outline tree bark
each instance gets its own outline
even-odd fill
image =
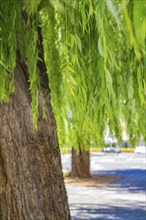
[[[83,148],[79,147],[78,151],[77,149],[76,151],[73,147],[72,150],[72,164],[71,177],[88,178],[92,177],[91,176],[90,171],[90,155],[89,151],[84,150]]]
[[[24,67],[18,58],[15,73],[15,85],[16,91],[11,97],[9,103],[0,103],[0,220],[66,220],[70,219],[70,215],[64,183],[62,171],[60,154],[56,132],[56,125],[50,103],[50,99],[46,100],[47,106],[45,120],[43,117],[43,112],[42,108],[41,97],[39,97],[39,109],[38,130],[36,133],[33,128],[32,121],[31,97],[28,88],[27,75]]]

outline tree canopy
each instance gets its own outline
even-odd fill
[[[119,140],[122,139],[122,130],[125,129],[132,143],[136,143],[142,134],[146,138],[146,96],[145,47],[146,21],[145,6],[145,1],[70,1],[68,5],[70,10],[66,10],[65,27],[65,42],[62,49],[64,57],[62,62],[63,76],[63,84],[65,95],[65,102],[63,106],[63,113],[56,111],[58,122],[58,127],[60,134],[60,138],[63,143],[77,147],[79,143],[85,146],[89,147],[89,139],[94,144],[100,144],[104,141],[105,129],[108,124],[111,134],[113,133]],[[64,121],[64,130],[63,128],[62,121]],[[64,29],[62,35],[64,37]]]
[[[40,79],[40,73],[37,68],[38,57],[38,29],[40,26],[43,41],[45,60],[47,66],[49,83],[51,90],[52,102],[57,122],[59,139],[61,143],[77,146],[79,140],[86,146],[89,140],[99,143],[103,142],[105,128],[107,124],[116,137],[120,140],[123,123],[131,141],[136,142],[142,134],[146,141],[146,134],[145,130],[146,120],[146,74],[145,70],[146,66],[145,52],[146,34],[146,5],[145,0],[80,0],[17,0],[6,0],[1,2],[0,9],[0,74],[0,100],[4,101],[8,101],[12,93],[15,92],[14,81],[14,69],[16,65],[18,52],[27,65],[29,74],[28,79],[32,101],[33,120],[35,128],[37,128],[38,110],[38,95],[41,94]],[[45,105],[44,107],[44,118],[45,116]]]

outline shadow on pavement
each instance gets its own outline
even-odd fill
[[[93,173],[95,174],[112,175],[118,176],[122,177],[122,178],[110,184],[110,186],[112,186],[116,187],[120,190],[124,190],[133,192],[142,192],[146,193],[146,170],[144,169],[126,169],[122,170],[117,170],[99,171]]]
[[[110,206],[98,205],[84,204],[78,205],[74,204],[70,204],[70,208],[72,215],[72,220],[111,220],[109,219],[116,220],[145,220],[146,218],[146,210],[144,210],[144,207],[139,207],[141,206],[136,205],[136,207],[133,206],[129,207],[124,207],[114,206],[108,205]]]

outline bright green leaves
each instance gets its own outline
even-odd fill
[[[137,76],[138,86],[139,96],[141,101],[141,105],[146,104],[146,89],[145,84],[146,82],[143,76],[143,69],[142,65],[140,65],[137,70]]]
[[[136,135],[137,130],[140,123],[138,115],[140,111],[137,110],[137,105],[144,102],[144,90],[145,82],[144,75],[137,70],[137,65],[132,64],[137,60],[143,59],[141,52],[143,48],[140,47],[134,34],[133,23],[131,16],[133,12],[133,7],[129,7],[128,1],[121,3],[121,1],[88,1],[84,0],[74,4],[70,1],[69,13],[66,11],[65,40],[61,48],[62,49],[63,59],[61,60],[63,73],[63,79],[64,97],[66,107],[64,107],[64,125],[65,127],[67,144],[77,146],[79,140],[87,146],[92,139],[92,144],[103,143],[105,129],[108,123],[111,134],[115,135],[120,140],[122,137],[122,127],[125,122],[127,132],[133,142],[138,140],[140,132]],[[67,112],[72,111],[72,117],[69,119]],[[131,51],[133,46],[135,54]],[[70,15],[74,15],[72,19]]]
[[[81,13],[82,21],[82,25],[83,31],[84,31],[88,30],[86,29],[87,23],[87,15],[86,8],[87,0],[86,0],[82,2],[81,7]]]
[[[52,6],[53,5],[49,5],[47,8],[42,11],[40,15],[42,31],[43,40],[44,54],[45,61],[47,69],[47,72],[49,80],[49,85],[47,86],[50,86],[51,92],[52,103],[55,110],[53,111],[57,111],[61,103],[61,94],[62,74],[61,69],[60,54],[62,45],[61,44],[62,37],[61,35],[61,31],[59,25],[59,19],[61,19],[60,15],[59,15]]]
[[[50,0],[50,4],[54,7],[53,8],[57,10],[58,12],[63,13],[65,9],[64,6],[64,5],[61,1],[55,0]],[[49,1],[48,0],[48,2],[49,2]]]
[[[79,140],[83,145],[88,145],[91,139],[93,144],[103,143],[104,135],[104,131],[108,125],[111,132],[120,139],[123,124],[126,126],[127,132],[133,141],[138,140],[140,134],[144,134],[144,123],[141,118],[145,116],[146,94],[146,77],[144,68],[145,44],[145,0],[133,0],[129,1],[121,0],[67,0],[50,0],[52,1],[42,0],[31,1],[25,0],[21,1],[21,9],[19,0],[6,0],[1,2],[0,8],[1,12],[0,17],[0,100],[7,100],[10,95],[14,90],[14,70],[16,63],[16,44],[20,51],[22,59],[28,67],[28,75],[32,100],[33,124],[37,128],[38,110],[38,98],[41,93],[39,74],[41,74],[37,68],[38,56],[38,35],[37,31],[38,23],[41,27],[43,40],[44,55],[51,92],[52,103],[56,118],[58,127],[58,133],[62,143],[77,146]],[[27,18],[22,18],[22,11],[27,13]]]
[[[75,35],[76,43],[81,53],[82,46],[81,41],[78,35],[76,33]]]
[[[116,21],[119,26],[119,22],[118,11],[117,11],[113,2],[113,0],[108,1],[110,0],[106,0],[106,4],[109,10]]]
[[[32,0],[23,0],[23,2],[25,9],[30,16],[33,14],[37,12],[39,6],[42,1],[43,0],[34,0],[36,1]]]
[[[93,16],[94,11],[93,4],[93,0],[89,0],[89,16]]]
[[[133,4],[134,4],[133,7],[133,22],[135,34],[138,44],[144,48],[145,48],[146,31],[146,2],[145,0],[141,0],[139,1],[134,1]]]
[[[26,22],[22,17],[20,17],[19,24],[19,47],[21,55],[21,59],[24,61],[27,66],[28,70],[28,82],[30,87],[30,91],[32,99],[31,106],[32,106],[33,120],[33,124],[35,129],[37,130],[38,112],[38,107],[39,87],[40,83],[39,78],[39,74],[37,70],[38,52],[37,43],[38,45],[38,36],[37,29],[36,25],[38,21],[37,20],[32,14],[29,18],[29,15]]]
[[[101,56],[104,57],[103,46],[102,42],[101,41],[101,37],[99,37],[98,42],[98,49]]]
[[[16,34],[17,24],[16,20],[18,13],[18,1],[12,2],[11,0],[9,1],[5,0],[7,1],[2,1],[0,5],[0,55],[0,100],[1,100],[5,101],[9,99],[10,94],[14,92],[14,76],[13,72],[15,67],[16,61]],[[10,3],[11,7],[7,7]]]
[[[123,6],[123,14],[125,19],[126,25],[127,30],[129,34],[130,43],[133,47],[137,58],[139,61],[141,58],[141,54],[139,48],[139,46],[135,38],[133,30],[132,21],[129,16],[128,10],[126,5],[124,8]],[[124,4],[124,0],[122,0],[122,4]]]
[[[20,4],[19,0],[11,1],[6,0],[1,2],[0,9],[4,16],[0,18],[0,26],[1,30],[0,35],[1,40],[0,43],[0,70],[1,68],[0,75],[0,99],[6,101],[14,91],[14,71],[16,64],[16,56],[17,50],[21,59],[23,63],[24,61],[28,68],[28,74],[30,86],[30,92],[32,97],[32,101],[33,123],[35,128],[37,128],[38,112],[38,101],[39,79],[38,74],[36,66],[37,66],[38,55],[37,44],[38,39],[37,32],[37,28],[36,26],[37,22],[34,18],[34,13],[37,9],[37,3],[41,1],[31,1],[28,8],[28,1],[22,2],[24,3],[23,8],[24,9],[20,8]],[[27,16],[23,15],[22,10],[26,10],[25,13],[29,12]]]
[[[105,65],[104,69],[105,73],[106,87],[108,91],[109,95],[110,98],[110,95],[113,99],[112,94],[114,93],[113,88],[112,78],[111,74],[107,68],[106,67]]]
[[[6,67],[3,66],[5,65],[0,62],[1,66],[0,64],[0,100],[4,101],[8,101],[11,94],[12,93],[15,91],[14,84],[14,76],[12,75],[13,73],[14,72],[10,73],[10,71],[8,71]]]

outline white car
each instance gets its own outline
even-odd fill
[[[121,151],[119,147],[115,147],[109,146],[110,147],[106,147],[102,149],[102,152],[111,153],[109,152],[114,153],[120,153]]]
[[[146,146],[136,146],[135,151],[133,152],[138,153],[145,153],[146,155]]]

